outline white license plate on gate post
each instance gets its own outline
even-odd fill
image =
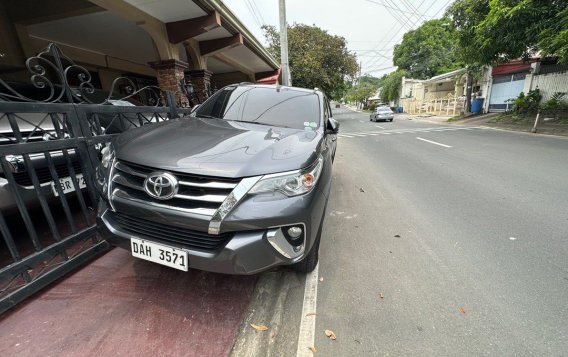
[[[59,184],[64,194],[70,193],[75,191],[75,187],[71,178],[72,177],[65,177],[59,179]],[[85,188],[86,186],[84,178],[82,174],[75,175],[78,182],[80,190],[81,189]],[[59,194],[55,187],[56,183],[52,181],[52,189],[54,193],[55,196],[59,196]]]
[[[131,238],[131,254],[135,257],[184,271],[188,271],[188,255],[185,251],[172,247],[136,238]]]

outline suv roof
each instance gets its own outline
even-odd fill
[[[311,93],[318,93],[323,95],[323,92],[319,89],[310,89],[298,87],[290,86],[285,86],[277,84],[270,85],[268,84],[260,84],[245,82],[229,85],[227,86],[244,86],[248,87],[265,88],[275,88],[273,89],[284,88],[302,92]]]

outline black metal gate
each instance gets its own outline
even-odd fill
[[[116,78],[109,93],[103,93],[92,86],[90,73],[63,55],[56,46],[50,45],[45,51],[27,60],[26,64],[31,76],[31,84],[16,87],[0,79],[0,231],[3,238],[0,242],[0,314],[32,294],[109,248],[107,243],[98,239],[95,215],[99,195],[94,184],[96,169],[100,162],[101,150],[115,135],[126,130],[188,114],[190,109],[176,107],[173,92],[166,93],[165,98],[156,87],[137,88],[127,77]],[[113,99],[113,93],[119,88],[130,94],[119,99]],[[150,102],[138,105],[137,98],[145,98]]]

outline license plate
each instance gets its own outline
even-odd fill
[[[188,255],[185,251],[172,247],[144,240],[136,238],[131,238],[131,251],[133,256],[142,259],[184,271],[188,271]]]
[[[64,194],[70,193],[75,191],[75,187],[71,178],[72,177],[65,177],[59,179],[59,184]],[[81,189],[85,188],[86,186],[84,178],[82,174],[75,175],[78,182],[80,190]],[[54,193],[55,196],[59,196],[59,194],[56,189],[55,187],[56,183],[52,181],[52,189]]]

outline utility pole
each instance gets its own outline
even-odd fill
[[[289,66],[288,53],[287,23],[286,22],[286,11],[285,0],[279,0],[279,11],[280,33],[281,61],[282,69],[282,77],[283,85],[287,86],[291,86],[292,84]]]

